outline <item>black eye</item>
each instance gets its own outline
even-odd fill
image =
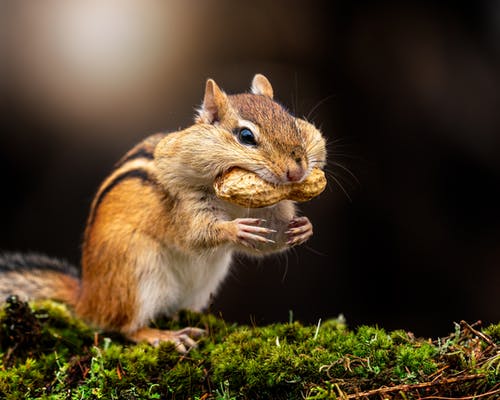
[[[250,129],[246,128],[241,128],[237,133],[237,137],[240,143],[250,146],[256,146],[257,144],[255,137],[253,133]]]

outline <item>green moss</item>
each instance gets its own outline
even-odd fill
[[[437,370],[437,365],[433,358],[437,353],[436,347],[424,342],[417,345],[400,345],[395,348],[395,361],[394,372],[399,379],[406,382],[416,382],[422,380],[424,377],[433,373]]]
[[[497,345],[500,345],[500,323],[496,324],[493,324],[488,327],[484,330],[484,333],[490,336],[492,340],[496,342]]]
[[[0,313],[0,398],[13,399],[25,398],[64,399],[98,398],[107,399],[298,399],[343,398],[346,394],[372,390],[402,390],[406,398],[418,398],[421,394],[418,384],[438,384],[432,393],[451,395],[487,392],[500,382],[500,357],[498,351],[500,324],[488,327],[480,337],[474,329],[458,326],[449,337],[434,341],[418,339],[403,330],[388,332],[378,327],[362,326],[349,330],[341,318],[313,326],[305,326],[297,322],[257,327],[231,325],[216,316],[182,312],[177,321],[161,320],[157,326],[163,329],[178,329],[189,325],[205,328],[207,335],[196,348],[183,357],[170,344],[164,343],[155,348],[144,344],[134,345],[117,336],[95,331],[73,316],[65,306],[54,302],[43,302],[29,305],[11,300]],[[449,375],[478,374],[478,379],[443,385]]]

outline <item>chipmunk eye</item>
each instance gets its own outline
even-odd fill
[[[255,137],[253,133],[250,129],[246,128],[242,128],[238,131],[237,136],[239,142],[245,145],[252,146],[256,146],[257,144]]]

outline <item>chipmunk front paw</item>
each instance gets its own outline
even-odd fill
[[[290,222],[288,226],[288,230],[284,233],[287,235],[287,245],[292,246],[300,245],[308,240],[313,234],[313,227],[311,221],[306,217],[294,217]]]
[[[265,221],[264,219],[256,218],[239,218],[231,221],[234,225],[235,233],[235,240],[237,243],[249,248],[256,249],[258,244],[273,244],[276,242],[265,236],[276,232],[275,230],[264,227]]]

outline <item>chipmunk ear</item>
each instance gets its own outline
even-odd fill
[[[252,82],[251,91],[253,94],[266,96],[272,99],[273,97],[273,89],[271,84],[267,78],[264,75],[260,74],[256,74],[253,79]]]
[[[207,79],[206,84],[204,98],[202,106],[198,113],[197,122],[212,124],[221,120],[224,116],[228,109],[228,99],[226,95],[219,87],[213,79]]]

